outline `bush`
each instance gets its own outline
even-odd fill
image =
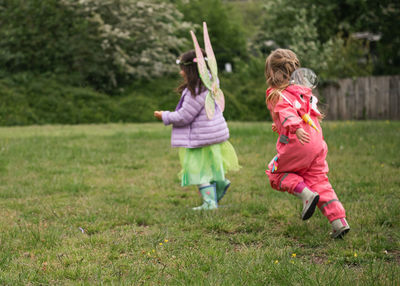
[[[177,85],[177,78],[163,78],[153,81],[138,82],[132,85],[120,95],[111,96],[94,90],[88,87],[74,87],[63,82],[62,78],[55,77],[35,76],[28,73],[24,73],[1,79],[0,80],[0,125],[6,126],[17,125],[48,124],[70,124],[93,123],[122,122],[144,122],[155,121],[153,110],[169,110],[174,109],[180,97],[174,90]]]
[[[62,78],[49,76],[37,76],[27,73],[21,73],[13,76],[0,79],[0,125],[7,126],[16,125],[49,124],[71,124],[121,122],[147,122],[156,121],[153,115],[154,110],[174,110],[179,100],[180,96],[175,90],[179,83],[176,77],[161,78],[151,81],[144,81],[136,82],[131,85],[119,95],[112,96],[96,91],[89,87],[75,87],[68,84]],[[270,117],[265,106],[265,86],[263,76],[263,61],[253,59],[248,64],[244,64],[236,74],[221,73],[221,86],[224,92],[226,100],[226,109],[224,113],[227,120],[264,120]],[[239,80],[242,84],[238,84]]]
[[[0,67],[8,73],[16,73],[28,71],[38,73],[68,74],[75,85],[84,84],[89,84],[96,89],[109,91],[127,81],[145,78],[160,77],[175,71],[171,65],[188,41],[179,35],[184,31],[188,33],[189,24],[182,20],[182,15],[173,5],[156,1],[123,0],[117,1],[105,1],[89,0],[85,1],[65,0],[15,0],[13,1],[0,1]]]
[[[265,5],[265,17],[260,30],[253,43],[253,48],[264,53],[265,56],[274,49],[279,47],[292,49],[297,55],[302,66],[313,69],[319,75],[326,79],[333,79],[356,76],[364,76],[372,74],[372,62],[368,56],[369,50],[368,44],[362,41],[358,41],[341,33],[327,35],[318,30],[320,22],[319,17],[322,10],[310,4],[310,1],[303,1],[295,2],[288,0],[272,1]],[[320,38],[327,38],[323,43]]]
[[[221,87],[225,95],[227,103],[227,107],[224,115],[229,120],[239,120],[244,121],[248,120],[252,121],[265,120],[270,119],[270,115],[265,104],[265,98],[266,86],[264,74],[264,58],[251,58],[247,63],[237,62],[235,72],[231,74],[227,73],[223,73],[221,79]]]
[[[151,81],[145,81],[137,82],[128,87],[128,88],[119,99],[119,112],[120,120],[126,122],[137,122],[156,121],[152,113],[156,110],[174,110],[181,96],[174,90],[178,84],[178,81],[176,77],[169,77],[167,78],[161,78]]]
[[[213,48],[217,58],[218,65],[222,68],[226,62],[232,63],[241,58],[242,60],[248,57],[245,34],[245,31],[241,22],[241,17],[232,6],[220,0],[192,0],[190,1],[176,0],[178,9],[181,11],[186,21],[198,24],[191,29],[202,27],[202,21],[206,21]],[[195,31],[201,46],[203,45],[203,33],[202,28]],[[188,30],[183,36],[185,36],[192,42],[189,32]],[[188,47],[193,48],[193,43]]]
[[[69,124],[103,122],[109,122],[115,119],[116,104],[111,100],[109,96],[95,91],[90,88],[79,88],[66,85],[54,79],[23,74],[18,75],[0,80],[1,103],[0,108],[0,125],[52,124],[56,123]]]

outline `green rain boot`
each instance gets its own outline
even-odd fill
[[[227,179],[223,180],[225,181],[217,181],[216,184],[217,202],[218,202],[223,198],[226,193],[227,190],[230,186],[231,182]]]
[[[209,210],[216,209],[218,208],[217,199],[216,189],[216,185],[215,183],[207,186],[201,187],[200,186],[199,191],[201,194],[203,199],[203,203],[201,206],[193,208],[193,210]]]

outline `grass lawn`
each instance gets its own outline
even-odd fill
[[[344,240],[333,240],[329,237],[330,225],[318,210],[309,221],[304,222],[299,218],[302,206],[298,198],[271,189],[264,171],[267,163],[274,156],[277,136],[270,131],[270,123],[230,123],[231,141],[237,151],[242,168],[240,172],[228,174],[232,185],[217,211],[195,212],[190,208],[201,203],[195,188],[181,188],[177,174],[180,169],[177,151],[170,148],[170,129],[160,124],[126,124],[0,128],[0,284],[15,285],[61,284],[174,285],[400,285],[400,122],[351,122],[323,122],[324,134],[329,147],[330,180],[345,208],[352,229]]]

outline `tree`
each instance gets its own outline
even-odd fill
[[[195,28],[199,32],[203,21],[207,22],[208,29],[213,47],[218,63],[221,68],[228,62],[232,63],[239,59],[245,60],[248,55],[247,50],[245,34],[240,21],[240,17],[228,4],[224,4],[221,0],[198,0],[184,1],[180,0],[174,1],[170,0],[175,3],[184,16],[184,20],[197,24],[191,28]],[[189,40],[190,36],[188,32],[186,35]],[[189,48],[193,48],[192,44]]]
[[[268,2],[265,6],[265,19],[255,40],[255,47],[265,53],[268,53],[275,48],[280,47],[292,49],[298,56],[302,65],[313,69],[322,77],[331,79],[352,76],[368,75],[371,74],[371,63],[366,55],[368,52],[367,47],[364,42],[346,37],[341,33],[335,34],[338,31],[332,31],[332,34],[324,34],[324,38],[320,36],[318,16],[323,8],[313,4],[313,0],[303,1],[281,0]],[[352,68],[344,70],[336,67],[350,67]],[[328,5],[328,11],[332,7]]]
[[[275,30],[275,34],[287,40],[292,38],[286,26],[294,27],[293,23],[298,23],[295,18],[298,11],[305,10],[306,19],[312,22],[317,33],[316,39],[321,45],[344,44],[334,49],[331,46],[328,50],[344,51],[344,56],[355,56],[355,58],[347,58],[342,62],[346,65],[350,61],[361,67],[353,70],[353,75],[366,75],[365,70],[370,71],[371,60],[374,74],[396,74],[400,72],[400,20],[400,2],[396,0],[339,0],[335,1],[325,0],[305,0],[301,1],[287,0],[279,1],[264,1],[266,8],[265,14],[266,19],[262,25],[261,31],[268,31]],[[345,53],[344,49],[351,49]],[[321,53],[328,52],[321,49]],[[361,40],[360,35],[365,35]],[[277,25],[273,20],[278,21]],[[283,42],[278,39],[281,45]],[[327,53],[328,57],[333,56]]]
[[[184,31],[188,31],[189,24],[183,21],[183,15],[171,4],[155,1],[123,0],[111,1],[83,0],[79,1],[71,0],[8,0],[0,2],[0,65],[9,72],[32,71],[40,73],[49,72],[59,74],[67,74],[80,84],[88,83],[98,89],[111,89],[128,80],[157,77],[176,71],[174,64],[176,57],[188,43],[187,39],[179,36]]]

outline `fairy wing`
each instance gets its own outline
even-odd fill
[[[205,101],[205,108],[206,114],[208,118],[208,119],[212,119],[214,115],[215,111],[215,104],[214,99],[213,99],[210,91],[209,91],[206,96]]]
[[[216,92],[214,94],[214,98],[219,107],[222,112],[224,111],[225,106],[225,102],[224,95],[221,89],[219,88],[217,88]]]
[[[191,31],[191,34],[193,41],[195,49],[196,56],[198,69],[200,77],[204,85],[210,90],[212,89],[212,83],[210,79],[208,70],[201,50],[196,37],[193,31]]]
[[[213,51],[209,36],[207,27],[206,22],[203,22],[203,33],[204,39],[205,49],[207,56],[208,61],[208,65],[210,69],[213,81],[216,81],[218,77],[218,72],[216,59]]]
[[[223,113],[225,106],[225,102],[224,95],[222,91],[218,86],[218,73],[216,60],[211,44],[206,23],[203,21],[203,27],[204,41],[208,62],[208,66],[210,69],[212,79],[210,79],[209,72],[207,66],[205,62],[204,57],[199,45],[196,36],[192,30],[191,33],[195,49],[196,55],[199,74],[201,78],[204,85],[211,91],[207,93],[205,101],[205,108],[207,116],[210,120],[213,118],[215,111],[215,104],[216,102]]]
[[[213,51],[207,28],[206,22],[203,22],[203,30],[205,49],[207,55],[208,63],[212,77],[213,87],[213,91],[212,89],[213,95],[215,100],[222,112],[224,111],[225,106],[225,102],[224,95],[222,91],[218,86],[217,88],[218,76],[218,68],[214,52]]]

